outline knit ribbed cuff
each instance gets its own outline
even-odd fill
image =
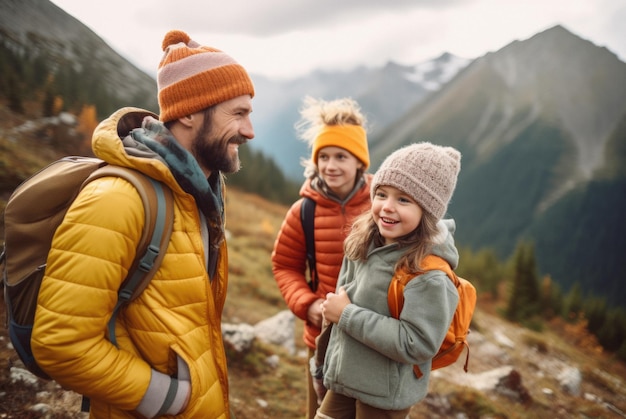
[[[147,418],[151,418],[165,414],[175,415],[181,411],[190,391],[190,381],[174,379],[162,373],[152,370],[152,373],[149,386],[137,409],[139,413]]]

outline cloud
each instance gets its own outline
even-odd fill
[[[186,7],[180,7],[179,2],[160,1],[142,13],[147,18],[144,22],[153,22],[166,16],[169,23],[194,32],[207,32],[236,35],[250,35],[268,37],[287,32],[295,32],[324,27],[337,27],[345,23],[366,19],[379,13],[402,13],[417,9],[429,9],[447,7],[461,2],[461,0],[394,0],[386,2],[378,0],[306,0],[302,1],[268,0],[250,2],[243,6],[241,2],[225,1],[187,0],[181,3]]]
[[[172,29],[182,29],[199,43],[219,48],[230,54],[252,73],[275,77],[295,77],[317,69],[330,70],[346,70],[361,66],[379,66],[391,61],[411,65],[430,59],[447,52],[466,58],[475,58],[504,47],[514,40],[523,40],[558,24],[598,45],[607,47],[625,61],[626,52],[626,0],[525,0],[389,0],[262,0],[246,2],[229,0],[109,0],[105,2],[89,2],[82,0],[53,0],[62,8],[86,24],[122,55],[149,74],[154,75],[162,54],[160,47],[165,33]]]

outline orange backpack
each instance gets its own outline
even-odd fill
[[[445,367],[456,362],[465,347],[467,347],[467,353],[464,370],[468,372],[469,354],[469,346],[466,340],[476,304],[476,291],[474,286],[467,280],[457,276],[446,261],[440,257],[433,255],[428,255],[423,260],[421,266],[422,272],[412,272],[398,271],[393,277],[388,290],[388,303],[391,314],[395,318],[399,318],[404,302],[404,297],[403,293],[405,285],[418,275],[431,270],[442,270],[453,281],[459,294],[459,301],[450,326],[438,352],[432,360],[432,370]],[[413,371],[419,379],[423,374],[416,364]]]

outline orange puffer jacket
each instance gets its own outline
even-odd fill
[[[373,175],[365,174],[366,183],[352,195],[348,201],[341,203],[326,196],[312,188],[309,179],[304,183],[300,191],[301,197],[309,197],[316,202],[314,227],[317,270],[319,278],[319,285],[315,294],[308,286],[306,278],[306,247],[300,213],[302,199],[295,202],[288,211],[276,239],[272,255],[273,273],[282,295],[291,311],[299,318],[306,321],[303,338],[306,345],[311,348],[315,348],[315,338],[321,333],[319,328],[306,322],[309,306],[318,299],[323,298],[329,292],[334,292],[343,259],[343,242],[348,233],[353,219],[370,208],[370,185]]]

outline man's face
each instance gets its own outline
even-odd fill
[[[202,168],[209,172],[220,171],[227,173],[234,173],[240,169],[240,162],[238,152],[239,145],[244,144],[255,136],[250,118],[252,110],[251,99],[250,95],[243,95],[221,103],[214,106],[211,112],[205,113],[205,118],[192,143],[192,153]]]

